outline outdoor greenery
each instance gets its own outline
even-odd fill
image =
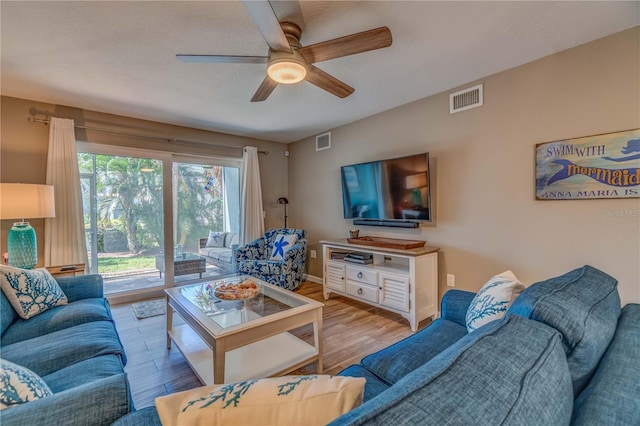
[[[133,257],[98,257],[98,266],[100,273],[107,274],[105,273],[110,273],[126,271],[148,269],[155,269],[155,258],[152,256],[137,256]]]
[[[130,254],[159,253],[163,246],[163,181],[162,162],[157,160],[96,154],[78,153],[79,172],[85,176],[94,175],[96,188],[98,248],[99,254],[109,250],[108,243],[120,234],[126,241],[126,249]],[[208,236],[209,230],[223,231],[224,226],[223,217],[223,167],[218,167],[176,163],[173,167],[174,228],[176,244],[182,244],[185,250],[198,252],[197,239]],[[85,204],[85,225],[90,230],[90,210],[87,206],[89,188],[83,187]],[[103,257],[99,259],[99,272],[106,272],[102,267],[107,267]]]

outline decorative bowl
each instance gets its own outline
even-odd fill
[[[260,294],[260,285],[250,278],[238,283],[222,283],[215,286],[213,294],[220,300],[243,300],[252,298]]]

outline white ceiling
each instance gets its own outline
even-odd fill
[[[306,82],[289,86],[279,86],[265,103],[248,102],[266,74],[266,65],[185,63],[175,60],[176,53],[267,55],[267,46],[239,1],[103,1],[65,2],[1,1],[1,91],[3,95],[289,143],[489,75],[640,24],[640,2],[490,2],[312,1],[272,2],[278,18],[294,21],[303,27],[302,44],[307,45],[385,25],[389,27],[394,38],[392,47],[315,64],[356,89],[354,94],[342,100]]]

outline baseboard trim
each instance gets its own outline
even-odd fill
[[[320,284],[323,284],[323,279],[319,277],[313,275],[307,274],[304,275],[304,280],[305,280]]]

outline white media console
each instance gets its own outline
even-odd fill
[[[340,240],[320,241],[323,245],[323,263],[324,267],[323,292],[326,301],[332,293],[355,299],[399,314],[408,320],[412,331],[416,331],[420,321],[437,315],[438,293],[438,248],[430,247],[422,247],[408,250],[351,244],[345,239]],[[358,264],[335,258],[336,253],[353,252],[372,254],[373,264]]]

